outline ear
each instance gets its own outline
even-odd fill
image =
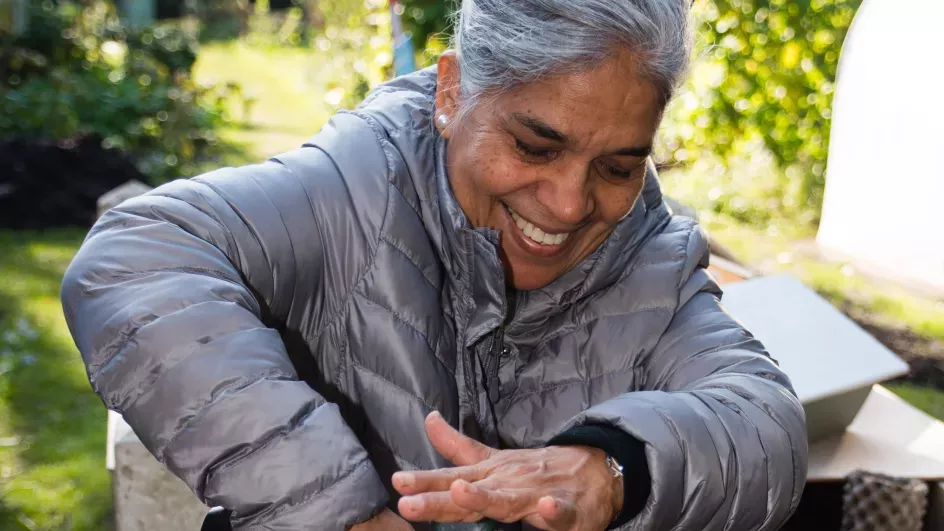
[[[438,75],[435,113],[433,118],[437,128],[444,138],[449,138],[452,129],[451,124],[456,119],[459,107],[461,74],[459,69],[458,58],[454,50],[450,50],[443,53],[438,60]],[[441,114],[450,118],[450,122],[447,126],[439,123],[438,118]]]

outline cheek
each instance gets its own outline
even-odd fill
[[[631,209],[640,195],[643,185],[642,179],[625,184],[604,186],[602,190],[597,194],[598,200],[598,205],[604,221],[607,225],[614,226],[620,222]]]
[[[501,147],[480,150],[474,156],[469,158],[466,162],[472,169],[471,173],[479,190],[493,196],[501,196],[512,192],[522,187],[528,181],[530,172],[534,169],[522,165],[516,158],[505,155]]]

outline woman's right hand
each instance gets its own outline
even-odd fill
[[[381,513],[369,520],[360,524],[353,526],[350,531],[413,531],[412,525],[389,509],[384,509]]]

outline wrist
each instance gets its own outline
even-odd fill
[[[620,515],[624,502],[624,480],[621,474],[617,474],[611,463],[611,456],[601,449],[587,446],[580,447],[589,453],[594,464],[593,468],[594,474],[598,478],[598,483],[602,488],[601,498],[606,501],[600,505],[607,508],[605,522],[612,522]]]
[[[548,445],[590,447],[599,449],[604,456],[608,455],[614,457],[625,470],[624,477],[605,492],[598,490],[599,495],[598,508],[610,507],[606,502],[610,499],[604,496],[616,495],[622,492],[622,498],[614,501],[612,505],[618,509],[610,523],[608,529],[616,529],[630,521],[643,511],[650,497],[651,489],[651,480],[646,453],[645,444],[631,435],[610,425],[594,424],[583,424],[571,428],[549,440]]]

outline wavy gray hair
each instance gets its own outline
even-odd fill
[[[545,75],[577,72],[601,63],[615,47],[625,46],[636,56],[643,74],[660,90],[664,102],[668,102],[686,73],[692,46],[690,15],[690,0],[464,0],[456,16],[453,46],[457,53],[461,77],[460,87],[462,112],[471,108],[482,94],[498,93],[518,85],[534,81]]]

